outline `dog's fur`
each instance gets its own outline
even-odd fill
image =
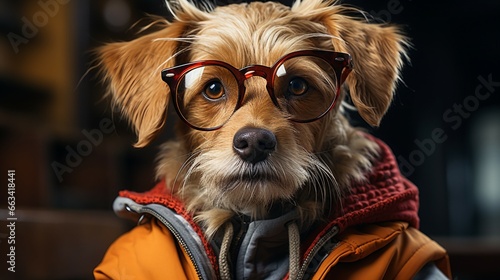
[[[256,64],[269,66],[284,55],[297,50],[318,49],[350,53],[353,57],[354,69],[343,86],[342,99],[348,94],[359,113],[370,125],[377,126],[390,104],[404,59],[407,41],[396,27],[370,23],[364,18],[352,17],[354,9],[345,7],[332,0],[299,0],[290,8],[275,2],[242,4],[200,9],[185,0],[179,0],[170,6],[175,16],[173,21],[159,20],[152,25],[156,31],[129,42],[111,43],[98,49],[98,58],[112,98],[132,124],[138,136],[136,147],[142,147],[148,144],[164,125],[170,97],[169,89],[160,77],[160,71],[165,68],[197,60],[222,60],[238,68]],[[364,180],[363,174],[371,167],[372,160],[377,156],[377,146],[352,127],[343,115],[344,105],[339,101],[333,110],[318,121],[302,124],[289,121],[272,102],[266,90],[264,79],[255,77],[246,81],[246,94],[242,106],[221,129],[209,132],[195,130],[180,121],[176,128],[176,139],[163,145],[157,169],[158,179],[165,180],[171,192],[184,201],[197,220],[204,225],[208,236],[212,236],[220,226],[235,214],[248,215],[256,219],[266,218],[277,209],[281,212],[294,208],[300,213],[302,226],[309,225],[331,210],[331,205],[338,205],[342,194],[347,191],[352,180]],[[276,150],[264,161],[254,164],[243,161],[233,150],[233,136],[242,127],[264,128],[274,133],[277,140]],[[209,117],[210,113],[198,108],[189,108]]]

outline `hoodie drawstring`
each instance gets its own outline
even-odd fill
[[[294,222],[289,222],[287,226],[289,242],[289,280],[297,280],[299,274],[300,266],[300,231],[298,225]],[[224,234],[220,250],[219,259],[218,257],[220,272],[220,280],[231,280],[231,275],[229,261],[228,257],[229,255],[229,251],[234,232],[233,226],[231,222],[227,222],[224,229]]]
[[[233,236],[233,230],[234,232],[233,226],[231,222],[227,222],[224,229],[224,234],[220,250],[219,259],[220,276],[221,280],[231,280],[231,276],[228,257],[229,255],[229,250]]]
[[[300,266],[300,233],[298,225],[294,222],[289,222],[291,223],[287,224],[289,240],[289,280],[297,280],[299,274]]]

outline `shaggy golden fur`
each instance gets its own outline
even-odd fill
[[[221,7],[200,9],[185,0],[178,0],[170,5],[175,17],[173,21],[159,20],[154,23],[155,31],[129,42],[107,44],[98,50],[99,62],[113,100],[134,127],[138,138],[135,147],[142,147],[148,144],[164,125],[170,96],[169,89],[160,77],[160,71],[165,68],[197,60],[220,60],[239,68],[256,64],[270,66],[279,58],[293,51],[313,49],[329,50],[349,53],[353,56],[354,69],[344,84],[341,98],[348,94],[362,117],[371,125],[377,126],[391,102],[405,53],[406,41],[397,28],[386,25],[368,23],[366,19],[349,16],[354,11],[331,0],[298,0],[291,8],[273,2],[230,5]],[[264,78],[254,77],[246,81],[246,94],[242,106],[221,129],[208,132],[193,129],[181,122],[177,124],[176,139],[164,144],[160,153],[157,174],[158,179],[165,180],[171,191],[184,201],[199,222],[204,225],[208,236],[212,236],[219,227],[233,215],[243,214],[258,219],[268,217],[273,210],[286,211],[295,207],[301,215],[301,225],[306,226],[317,220],[334,205],[338,205],[342,193],[348,191],[350,182],[364,179],[363,175],[377,155],[377,146],[352,127],[343,115],[343,102],[337,102],[335,108],[324,117],[314,122],[302,124],[289,121],[272,102],[266,90]],[[233,151],[233,136],[242,127],[264,128],[274,133],[277,140],[276,150],[264,161],[254,165],[243,160]]]

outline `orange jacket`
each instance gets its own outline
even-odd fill
[[[435,262],[438,268],[449,277],[451,276],[447,255],[441,247],[414,228],[408,227],[407,223],[401,222],[387,222],[387,223],[367,225],[350,228],[338,236],[339,243],[321,264],[312,279],[410,279],[429,262]],[[128,233],[122,236],[112,244],[100,265],[94,270],[95,279],[179,279],[198,279],[194,266],[167,228],[155,218],[149,222],[138,226]]]
[[[418,230],[418,190],[413,184],[400,175],[395,159],[388,147],[379,140],[375,139],[380,145],[382,152],[379,160],[367,176],[368,182],[353,184],[351,191],[344,199],[341,214],[334,214],[327,222],[319,224],[301,235],[300,279],[411,279],[429,263],[433,263],[447,277],[452,279],[446,251]],[[95,279],[219,279],[217,254],[210,242],[205,239],[203,231],[193,220],[192,216],[184,208],[182,203],[166,191],[164,182],[160,182],[157,186],[147,193],[121,192],[114,205],[115,210],[121,216],[131,216],[136,219],[141,215],[140,224],[122,236],[111,245],[103,260],[94,271]]]

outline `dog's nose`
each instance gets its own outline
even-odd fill
[[[266,129],[258,128],[246,127],[239,130],[235,135],[233,139],[233,148],[235,152],[239,155],[241,159],[250,163],[254,164],[264,160],[276,149],[277,141],[274,133]]]

